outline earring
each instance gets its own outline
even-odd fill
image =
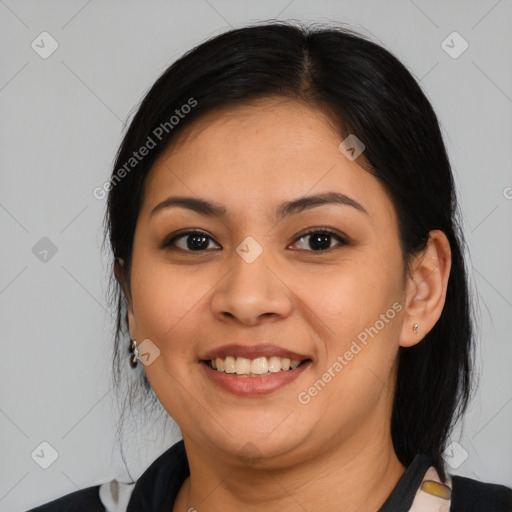
[[[132,368],[136,368],[138,363],[137,361],[139,356],[139,352],[137,346],[137,342],[134,340],[130,339],[130,343],[129,352],[134,356],[130,355],[129,361],[130,365]]]
[[[414,324],[412,329],[415,334],[419,336],[418,329],[419,325],[416,323]]]

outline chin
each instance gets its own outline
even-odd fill
[[[284,467],[291,463],[298,455],[297,449],[305,443],[307,436],[300,436],[298,432],[293,435],[285,429],[281,432],[277,432],[278,428],[272,433],[255,430],[253,425],[244,422],[237,424],[233,424],[230,432],[234,433],[232,437],[222,430],[222,435],[209,440],[208,444],[213,445],[220,451],[235,457],[245,466],[254,466],[263,468],[267,466],[275,468],[280,466]],[[243,432],[243,435],[236,435],[235,432]]]

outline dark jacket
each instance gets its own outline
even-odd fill
[[[170,512],[182,484],[189,474],[189,468],[183,441],[181,440],[166,451],[151,464],[136,482],[126,512]],[[454,512],[512,512],[512,488],[502,485],[481,482],[465,477],[450,475],[452,479],[451,504],[449,511]],[[424,454],[418,454],[406,470],[389,496],[378,512],[405,512],[409,510],[426,472],[432,464],[431,458]],[[105,512],[105,508],[99,497],[99,485],[77,491],[33,509],[27,512]]]

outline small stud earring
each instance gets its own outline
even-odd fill
[[[130,344],[129,351],[131,355],[130,356],[129,361],[130,365],[132,368],[136,368],[138,363],[137,361],[139,356],[139,352],[137,346],[137,342],[134,340],[130,339]]]
[[[418,330],[419,326],[417,323],[415,323],[412,328],[414,333],[419,336]]]

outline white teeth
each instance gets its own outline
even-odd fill
[[[268,365],[266,357],[259,357],[261,358],[254,359],[251,364],[251,373],[261,375],[259,374],[264,374],[268,372]]]
[[[226,373],[230,373],[232,374],[236,373],[235,357],[229,356],[225,358],[224,363],[224,370]]]
[[[268,370],[271,372],[277,372],[281,371],[281,358],[274,356],[273,356],[269,358],[268,363]]]
[[[236,372],[238,375],[245,374],[249,374],[251,370],[251,363],[250,359],[245,358],[241,357],[237,357],[236,360],[235,364]]]
[[[284,371],[292,370],[298,367],[302,362],[298,360],[291,360],[288,358],[282,358],[275,356],[271,356],[270,358],[260,357],[252,360],[244,357],[238,357],[228,356],[225,358],[217,358],[210,361],[212,368],[227,373],[247,376],[249,375],[253,376],[262,375]]]

